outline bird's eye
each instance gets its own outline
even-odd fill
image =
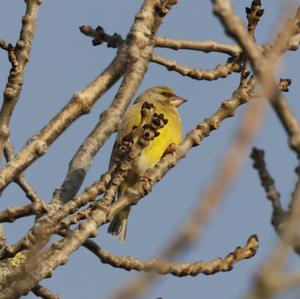
[[[162,95],[168,97],[172,96],[172,94],[168,92],[163,92]]]

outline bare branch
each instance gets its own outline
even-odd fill
[[[27,180],[23,174],[21,174],[14,180],[25,193],[27,198],[31,201],[37,206],[41,206],[40,207],[45,205],[45,203],[39,196]],[[4,155],[6,159],[8,162],[12,160],[15,156],[13,146],[9,138],[7,139],[4,149]]]
[[[42,0],[28,0],[26,3],[26,11],[25,15],[22,19],[22,27],[19,38],[13,50],[15,57],[15,59],[9,74],[8,81],[3,94],[4,96],[3,103],[0,112],[0,159],[1,159],[6,141],[10,135],[9,128],[10,119],[19,98],[23,84],[25,67],[30,58],[30,54],[32,42],[35,33],[36,21],[39,6],[42,2]],[[2,45],[7,47],[8,52],[12,52],[11,46],[2,43]]]
[[[177,39],[173,39],[165,37],[161,37],[157,36],[155,39],[155,47],[168,48],[175,50],[183,49],[188,50],[192,50],[201,51],[206,53],[211,52],[218,52],[230,55],[231,56],[239,56],[241,52],[241,49],[236,45],[224,44],[216,42],[211,40],[207,41],[194,41]]]
[[[47,212],[41,218],[37,220],[34,226],[30,229],[28,233],[21,238],[18,242],[12,245],[7,245],[0,249],[0,260],[1,260],[7,257],[16,255],[19,251],[24,250],[31,248],[39,241],[39,246],[41,246],[49,240],[50,236],[56,232],[58,224],[66,217],[76,211],[81,207],[92,201],[94,201],[97,196],[105,192],[110,181],[111,177],[111,173],[109,170],[107,173],[103,174],[100,180],[95,182],[90,186],[85,189],[81,194],[74,198],[63,206],[55,204],[49,205],[47,207]]]
[[[13,48],[12,44],[6,42],[5,40],[1,39],[0,40],[0,48],[8,52]]]
[[[247,297],[250,299],[259,299],[268,298],[275,294],[277,294],[290,287],[296,286],[295,283],[299,283],[299,273],[289,275],[283,270],[288,257],[290,247],[293,247],[294,251],[299,255],[300,241],[299,237],[300,213],[300,180],[298,176],[298,180],[295,189],[293,193],[292,204],[288,213],[279,220],[277,231],[280,236],[280,240],[262,266],[257,275],[253,292]],[[257,166],[260,175],[263,180],[263,185],[267,193],[269,199],[271,199],[274,205],[278,206],[278,195],[276,191],[274,192],[273,180],[269,176],[268,172],[265,168],[265,163],[263,160],[263,152],[255,150],[254,156]],[[281,213],[280,208],[277,208],[279,213]]]
[[[175,71],[183,76],[187,76],[194,79],[201,80],[209,80],[207,81],[215,80],[226,77],[233,72],[241,72],[241,67],[237,59],[229,60],[226,64],[222,65],[217,65],[214,70],[204,70],[196,68],[193,68],[177,64],[176,60],[170,60],[153,53],[151,61],[166,67],[170,71]]]
[[[175,71],[181,74],[181,75],[190,77],[194,79],[201,80],[215,80],[219,78],[224,78],[228,76],[232,72],[240,72],[241,67],[238,62],[238,59],[234,59],[230,60],[224,65],[217,65],[214,70],[203,70],[180,65],[174,60],[170,60],[166,58],[160,56],[156,54],[153,54],[150,61],[164,66],[170,71]],[[86,35],[94,38],[92,41],[93,45],[101,45],[103,42],[107,43],[107,47],[114,47],[112,48],[120,47],[124,42],[123,38],[119,34],[115,33],[112,35],[107,34],[102,27],[99,26],[95,29],[87,25],[85,25],[80,27],[81,32]],[[181,42],[164,38],[155,37],[155,41],[157,45],[157,41],[162,42],[162,44],[171,45],[181,44]],[[228,50],[228,46],[232,50],[229,45],[218,45],[211,41],[203,43],[204,49],[208,49],[212,46],[222,48]],[[196,44],[196,42],[183,41],[185,46]]]
[[[211,261],[199,261],[191,263],[183,263],[177,264],[173,262],[167,262],[162,260],[152,259],[143,261],[130,256],[114,256],[109,252],[101,248],[95,243],[88,239],[83,245],[100,258],[101,262],[105,264],[109,264],[114,267],[124,269],[128,271],[134,270],[148,272],[154,272],[161,275],[170,274],[180,277],[189,276],[195,276],[200,274],[211,275],[220,272],[232,271],[233,267],[233,264],[241,260],[249,258],[255,255],[258,247],[258,238],[254,235],[248,239],[247,244],[243,247],[237,247],[235,251],[227,255],[224,259],[218,258]]]
[[[261,7],[261,1],[255,1],[257,0],[253,1],[252,0],[251,7],[246,7],[246,15],[248,20],[247,31],[248,29],[248,34],[253,41],[255,41],[255,31],[259,21],[264,11]],[[250,72],[248,69],[248,60],[246,56],[242,54],[242,61],[243,59],[241,74],[241,81],[245,79],[249,76]]]
[[[50,290],[45,287],[44,287],[39,284],[38,285],[34,287],[31,291],[37,296],[46,299],[60,299],[60,296],[56,295],[58,294],[53,294]]]
[[[28,205],[21,206],[19,207],[15,207],[9,208],[3,211],[0,211],[0,222],[14,222],[16,219],[28,216],[30,215],[39,214],[38,211],[35,210],[32,203]]]
[[[272,105],[279,118],[287,132],[290,138],[289,143],[291,148],[300,156],[300,127],[297,119],[285,100],[283,98],[277,87],[274,77],[270,75],[273,71],[272,66],[281,54],[288,49],[290,38],[294,35],[299,33],[300,8],[299,7],[294,18],[288,21],[283,30],[279,32],[275,40],[272,50],[269,54],[268,59],[263,56],[253,41],[248,35],[239,17],[234,14],[231,4],[228,0],[212,0],[214,7],[214,13],[218,15],[227,33],[235,38],[247,55],[255,73],[259,79],[263,87],[266,97],[269,98]]]
[[[264,158],[264,151],[256,148],[253,148],[251,155],[251,157],[254,161],[253,166],[258,172],[260,179],[262,185],[266,193],[267,197],[271,202],[273,210],[272,215],[272,224],[274,227],[276,232],[280,233],[282,231],[282,227],[288,216],[287,213],[283,210],[280,199],[280,195],[276,189],[275,183],[268,171],[266,165]]]

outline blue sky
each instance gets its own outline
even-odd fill
[[[23,146],[27,139],[40,130],[69,100],[74,92],[80,90],[108,65],[115,53],[115,49],[109,49],[104,46],[93,47],[90,40],[79,32],[78,27],[84,24],[95,26],[101,25],[109,34],[116,32],[125,37],[142,2],[138,1],[97,0],[79,1],[44,1],[39,13],[37,29],[30,61],[27,66],[23,92],[11,122],[11,137],[17,151]],[[234,299],[243,297],[251,287],[254,274],[275,244],[277,238],[270,223],[271,209],[248,156],[236,181],[199,241],[178,260],[185,261],[207,260],[225,255],[246,241],[251,234],[256,233],[260,240],[260,249],[254,258],[238,263],[233,271],[209,276],[178,278],[168,275],[162,278],[143,298],[194,298],[201,297]],[[198,147],[191,150],[186,158],[178,163],[145,199],[136,206],[131,214],[126,242],[120,245],[117,241],[106,234],[106,226],[101,230],[96,240],[98,244],[118,255],[130,255],[141,258],[150,258],[159,253],[193,209],[197,201],[217,171],[223,155],[229,147],[237,126],[247,108],[240,107],[234,118],[227,120]],[[70,259],[68,264],[55,270],[53,278],[45,280],[41,283],[65,298],[107,298],[123,284],[132,280],[138,274],[103,265],[85,249],[81,247]],[[197,123],[217,110],[222,100],[230,98],[239,81],[239,74],[233,74],[226,78],[211,82],[194,80],[169,71],[160,66],[151,64],[138,93],[149,87],[163,84],[173,87],[176,92],[190,101],[180,108],[185,133],[191,130]],[[49,201],[55,188],[61,185],[67,170],[68,163],[82,141],[95,125],[102,110],[109,105],[118,87],[119,82],[94,105],[91,113],[80,118],[50,147],[48,153],[32,165],[25,173],[28,179],[43,199]],[[158,33],[162,36],[199,40],[211,40],[233,43],[231,39],[224,35],[224,31],[217,18],[213,16],[211,1],[180,1],[166,18]],[[267,163],[282,196],[283,205],[287,206],[296,178],[294,171],[297,161],[294,153],[289,150],[285,132],[272,110],[267,108],[266,119],[253,145],[265,149]],[[2,0],[0,6],[0,38],[13,43],[18,37],[25,3],[17,0]],[[300,4],[300,1],[263,1],[265,13],[257,29],[257,43],[270,42],[279,26],[285,4],[289,3]],[[226,62],[226,55],[157,49],[157,53],[186,65],[207,69]],[[300,85],[296,83],[300,73],[299,52],[290,52],[284,58],[280,76],[290,78],[294,83],[285,97],[300,119],[299,101]],[[107,169],[114,135],[97,155],[84,183],[86,187]],[[18,204],[25,204],[24,194],[14,184],[3,193],[0,205],[1,209]],[[33,222],[33,217],[5,226],[8,242],[17,241]],[[0,88],[4,88],[9,69],[6,53],[0,50]],[[236,11],[245,21],[244,10],[252,1],[233,1]],[[34,298],[30,293],[26,298]]]

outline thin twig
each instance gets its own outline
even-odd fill
[[[35,34],[36,20],[39,6],[42,2],[42,0],[26,0],[26,10],[25,15],[22,19],[22,26],[19,38],[13,50],[15,58],[14,63],[13,63],[3,95],[4,95],[3,102],[0,112],[0,159],[2,158],[4,146],[10,134],[9,127],[11,117],[20,96],[24,78],[25,67],[30,58],[31,47],[33,38]],[[11,51],[9,43],[6,47],[10,53]]]
[[[255,0],[251,2],[251,7],[246,7],[246,14],[248,21],[247,29],[248,31],[249,36],[251,37],[254,42],[255,40],[255,31],[259,21],[264,11],[261,7],[261,1],[259,0]],[[250,73],[248,69],[248,61],[247,57],[243,54],[243,61],[241,75],[241,80],[243,80],[248,77],[249,73]]]
[[[38,297],[40,297],[46,299],[60,299],[60,296],[51,292],[49,289],[39,284],[38,285],[34,287],[31,291]]]
[[[226,77],[232,72],[240,72],[240,66],[237,61],[237,59],[233,59],[229,61],[224,65],[217,65],[214,70],[202,70],[197,68],[193,68],[177,64],[177,62],[158,55],[154,53],[151,58],[151,62],[157,63],[157,64],[165,66],[169,71],[175,71],[181,74],[181,75],[190,77],[194,79],[201,80],[215,80],[221,77],[222,78]],[[85,25],[80,27],[81,32],[86,35],[93,38],[92,42],[94,46],[99,45],[105,42],[108,47],[116,48],[121,46],[124,42],[124,40],[119,34],[115,33],[112,35],[107,34],[102,27],[99,26],[95,29],[87,25]],[[188,48],[199,44],[195,42],[170,40],[170,39],[155,37],[155,46],[157,43],[161,43],[161,45],[173,45],[173,47],[177,47],[174,45],[182,45],[182,43]],[[216,48],[222,49],[228,51],[232,51],[232,47],[229,45],[221,44],[217,44],[211,41],[209,42],[205,42],[199,46],[204,49],[208,51],[212,46]]]
[[[168,48],[175,50],[183,49],[188,50],[192,50],[201,51],[206,53],[211,52],[218,52],[230,55],[231,56],[239,56],[241,52],[240,47],[236,45],[224,44],[216,42],[211,40],[207,41],[195,41],[189,40],[173,39],[165,37],[161,37],[157,36],[155,39],[155,47]]]
[[[241,260],[249,258],[255,255],[258,247],[258,238],[254,235],[248,238],[247,244],[243,247],[237,247],[235,251],[228,254],[224,259],[220,258],[217,258],[211,261],[199,261],[191,263],[181,263],[167,262],[163,260],[151,259],[143,261],[130,256],[114,256],[109,252],[101,248],[95,243],[88,239],[83,245],[95,254],[100,259],[102,263],[106,264],[129,271],[133,270],[147,272],[152,272],[163,275],[170,274],[180,277],[189,276],[195,276],[200,274],[211,275],[220,272],[231,271],[233,268],[233,264]]]
[[[210,81],[215,80],[226,77],[233,72],[241,72],[241,67],[237,61],[237,59],[229,60],[226,64],[222,65],[218,65],[212,70],[204,70],[197,68],[193,68],[181,65],[176,62],[176,60],[170,60],[164,57],[154,54],[153,53],[151,61],[166,67],[169,71],[173,71],[177,72],[183,76],[187,76],[194,79],[201,80],[206,80]]]
[[[30,201],[34,203],[36,207],[46,206],[44,200],[40,198],[40,197],[26,179],[24,175],[25,174],[21,174],[14,180],[24,192],[26,196]],[[8,137],[4,149],[4,155],[6,159],[8,162],[12,160],[15,156],[13,146]]]
[[[275,183],[269,172],[268,172],[264,158],[264,151],[256,148],[253,148],[251,155],[251,157],[254,161],[253,166],[258,172],[260,179],[261,184],[266,192],[267,197],[271,202],[273,210],[272,213],[272,224],[274,227],[276,232],[281,233],[282,227],[287,219],[288,215],[286,211],[282,207],[280,199],[280,195],[276,188]]]
[[[9,43],[8,44],[5,40],[1,39],[0,40],[0,48],[8,52],[9,51],[10,51],[13,46]]]
[[[6,222],[13,222],[17,219],[31,215],[38,214],[38,213],[34,208],[33,204],[29,204],[27,205],[22,206],[18,207],[15,207],[9,208],[3,211],[0,211],[0,221],[1,223]]]

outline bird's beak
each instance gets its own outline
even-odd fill
[[[178,107],[182,105],[183,103],[187,102],[187,100],[181,97],[176,96],[171,99],[171,104],[176,107]]]

